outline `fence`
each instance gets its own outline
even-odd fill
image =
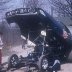
[[[13,26],[11,27],[8,23],[4,22],[0,23],[0,31],[3,32],[3,39],[4,47],[10,46],[14,46],[22,44],[21,35],[20,28],[17,26]]]

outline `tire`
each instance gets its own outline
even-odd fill
[[[48,68],[48,62],[47,58],[43,55],[39,58],[38,64],[37,62],[39,70],[41,72],[42,72],[46,71]]]
[[[10,56],[8,60],[8,68],[16,68],[17,67],[19,63],[19,59],[17,55],[15,54],[14,54]]]

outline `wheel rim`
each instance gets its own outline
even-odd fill
[[[18,57],[15,56],[11,58],[11,62],[10,60],[12,66],[15,67],[18,63]]]
[[[45,59],[43,59],[42,63],[42,67],[44,70],[48,68],[48,61],[45,57]]]

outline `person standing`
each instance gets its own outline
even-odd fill
[[[0,31],[0,71],[2,68],[2,52],[3,44],[2,37],[3,35]]]

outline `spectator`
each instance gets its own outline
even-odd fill
[[[2,68],[2,64],[1,66],[2,62],[2,52],[3,44],[2,37],[3,35],[0,31],[0,71]]]

